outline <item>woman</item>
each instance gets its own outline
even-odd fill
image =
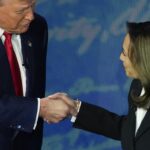
[[[77,128],[83,129],[88,131],[100,134],[114,139],[121,140],[122,148],[124,150],[150,150],[150,91],[150,22],[145,22],[141,23],[127,23],[128,31],[124,39],[123,46],[123,50],[120,56],[120,58],[123,63],[124,68],[127,76],[134,78],[129,93],[129,108],[127,116],[120,116],[105,109],[88,103],[82,102],[80,106],[78,102],[77,109],[79,109],[78,115],[76,113],[76,118],[73,126]],[[55,94],[53,98],[61,98],[60,94]],[[64,94],[62,98],[71,99]]]
[[[120,56],[120,58],[123,63],[124,68],[127,76],[134,78],[133,82],[132,82],[129,94],[129,110],[127,116],[120,116],[116,114],[102,108],[89,104],[82,102],[81,107],[73,127],[79,128],[93,132],[105,135],[105,136],[110,137],[114,139],[121,140],[123,150],[150,150],[150,109],[149,111],[150,103],[150,22],[144,22],[142,23],[127,23],[128,32],[124,39],[123,46],[123,50]]]

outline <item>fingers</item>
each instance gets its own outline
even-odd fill
[[[50,96],[50,98],[55,98],[57,100],[61,100],[65,102],[68,106],[70,110],[69,111],[69,115],[71,116],[75,116],[73,115],[77,114],[76,103],[72,98],[70,98],[68,94],[64,93],[55,93],[55,94]]]
[[[62,95],[67,96],[68,96],[68,94],[64,92],[59,92],[52,94],[47,97],[52,98],[58,98],[60,96],[64,96]]]
[[[61,100],[65,102],[70,108],[69,115],[75,116],[78,112],[78,111],[77,107],[78,109],[77,105],[76,101],[75,101],[70,97],[69,96],[67,93],[62,93],[58,92],[58,93],[53,94],[49,96],[50,99]]]
[[[69,105],[73,107],[74,107],[75,104],[72,98],[70,97],[69,96],[67,93],[56,93],[54,94],[53,94],[49,96],[47,96],[51,99],[56,99],[56,100],[60,99],[67,103]]]
[[[58,93],[55,93],[51,95],[48,96],[49,98],[56,99],[62,98],[69,97],[67,93],[60,92],[56,92]]]
[[[69,96],[69,95],[65,93],[57,93],[53,94],[45,98],[41,99],[40,110],[40,114],[42,114],[41,116],[44,120],[45,121],[50,124],[53,123],[57,123],[63,120],[67,117],[71,115],[73,115],[73,117],[76,113],[77,115],[76,102],[70,97]]]
[[[55,116],[51,117],[51,116],[47,118],[43,118],[45,119],[43,120],[49,124],[55,123],[59,123],[61,121],[65,119],[65,117],[57,116]]]
[[[61,99],[63,98],[60,98],[56,100],[54,98],[50,98],[49,97],[41,99],[40,104],[40,116],[48,123],[57,123],[61,121],[70,115],[70,112],[72,112],[74,108],[70,105],[65,102],[66,101]]]

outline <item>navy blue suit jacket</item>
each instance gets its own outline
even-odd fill
[[[44,97],[45,91],[45,79],[46,59],[47,47],[48,33],[47,24],[44,18],[36,14],[35,13],[35,18],[30,25],[29,30],[25,33],[21,34],[21,40],[23,59],[23,64],[26,69],[27,85],[26,97],[19,97],[15,96],[14,88],[13,87],[9,64],[8,61],[4,46],[0,40],[0,149],[3,150],[41,150],[42,138],[43,121],[39,118],[37,126],[33,132],[33,128],[37,112],[37,98],[41,98]]]
[[[134,92],[137,92],[137,94],[140,94],[142,88],[140,82],[137,80],[133,80],[130,90],[129,95],[129,110],[128,114],[124,116],[120,116],[103,108],[89,104],[83,102],[75,123],[74,122],[74,127],[82,129],[109,137],[115,139],[120,140],[122,145],[122,149],[125,150],[149,150],[150,148],[150,110],[148,110],[135,136],[135,115],[136,107],[133,105],[130,93],[134,88]]]

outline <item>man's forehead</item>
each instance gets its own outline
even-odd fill
[[[36,0],[0,0],[0,3],[5,4],[19,3],[30,4],[31,4],[36,2]]]

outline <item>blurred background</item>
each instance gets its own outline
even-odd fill
[[[46,95],[47,95],[57,92],[66,92],[75,99],[77,99],[101,106],[113,112],[115,112],[121,115],[126,114],[128,109],[127,100],[128,92],[131,80],[126,77],[119,57],[122,50],[122,44],[126,31],[126,21],[135,22],[150,20],[150,4],[149,0],[37,0],[36,11],[37,12],[45,17],[48,23],[49,31],[49,37],[47,61],[47,76]],[[43,150],[121,150],[120,142],[105,137],[101,135],[97,135],[92,133],[77,129],[73,129],[69,118],[62,122],[54,125],[49,125],[45,123],[44,130]]]

